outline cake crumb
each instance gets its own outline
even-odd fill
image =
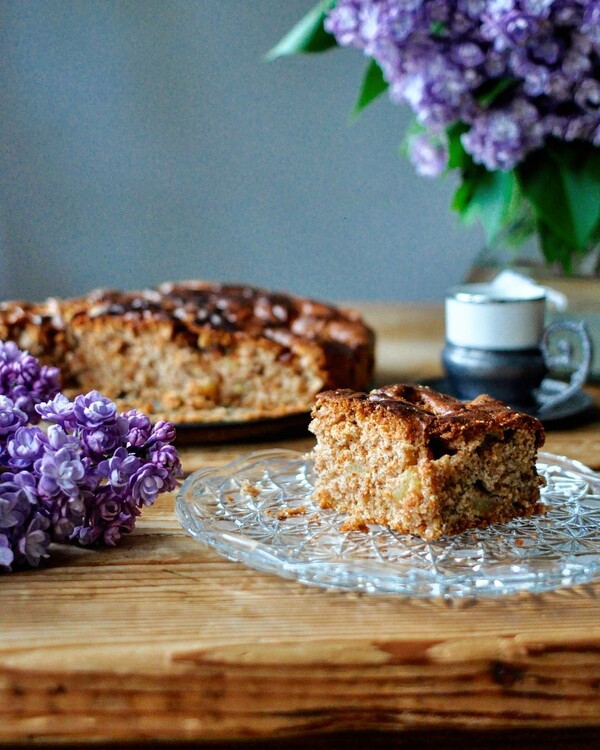
[[[306,505],[298,505],[300,506],[285,508],[274,515],[279,520],[284,520],[291,517],[303,515],[305,514],[307,510]]]
[[[348,519],[341,523],[340,530],[344,533],[355,531],[357,531],[365,533],[369,531],[369,527],[366,523],[358,521],[352,519]]]
[[[260,488],[249,480],[244,480],[241,486],[242,493],[249,495],[253,497],[256,497],[260,495]]]

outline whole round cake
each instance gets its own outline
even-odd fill
[[[0,339],[14,341],[45,363],[60,367],[65,389],[81,392],[97,389],[125,410],[136,408],[152,416],[182,424],[210,422],[237,422],[309,412],[320,390],[343,387],[360,390],[366,388],[372,376],[374,357],[374,334],[356,312],[306,298],[244,285],[214,283],[205,281],[184,281],[139,291],[96,290],[83,297],[63,300],[53,298],[40,303],[13,301],[0,304]]]

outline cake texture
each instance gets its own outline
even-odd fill
[[[357,313],[309,299],[248,286],[187,280],[141,291],[97,290],[83,297],[65,300],[51,299],[41,303],[7,302],[0,304],[0,339],[14,341],[45,363],[60,367],[65,389],[80,392],[96,389],[116,402],[121,410],[136,408],[157,419],[183,423],[242,421],[309,412],[319,391],[339,387],[366,389],[373,372],[374,335]]]
[[[424,387],[404,385],[391,385],[367,393],[344,389],[325,391],[317,397],[310,426],[318,441],[313,452],[316,481],[316,500],[324,507],[330,507],[347,514],[346,529],[360,528],[372,523],[385,525],[400,532],[431,539],[543,512],[540,496],[541,480],[536,471],[537,450],[544,443],[544,431],[540,422],[532,416],[516,411],[484,394],[466,403]]]

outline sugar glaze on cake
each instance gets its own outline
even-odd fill
[[[85,296],[66,300],[52,299],[36,304],[18,301],[0,304],[0,339],[13,340],[46,363],[60,367],[66,388],[80,392],[96,388],[124,409],[138,408],[156,419],[169,419],[178,423],[252,420],[310,411],[317,391],[335,387],[366,388],[373,372],[374,335],[357,313],[309,299],[244,285],[220,284],[204,281],[184,281],[141,291],[97,290]]]
[[[405,385],[391,385],[367,393],[346,389],[329,390],[318,395],[310,428],[318,440],[313,455],[316,478],[315,498],[324,507],[332,507],[347,514],[346,528],[361,528],[368,524],[384,524],[395,530],[431,539],[543,512],[544,506],[540,502],[540,479],[536,470],[537,451],[544,441],[544,431],[540,422],[532,416],[516,411],[485,395],[466,403],[424,387]]]

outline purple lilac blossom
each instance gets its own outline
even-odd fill
[[[130,454],[128,450],[123,447],[119,447],[110,458],[102,461],[99,465],[99,471],[102,476],[106,478],[114,490],[118,491],[128,486],[131,478],[140,467],[142,462],[137,456]]]
[[[140,413],[136,410],[133,410],[123,413],[123,418],[127,420],[128,429],[126,437],[128,442],[135,447],[139,447],[145,444],[149,438],[152,432],[152,425],[148,417],[144,414]]]
[[[81,441],[89,455],[97,456],[102,458],[118,449],[123,443],[123,437],[127,432],[127,425],[124,420],[118,419],[112,424],[101,425],[93,429],[81,429]]]
[[[135,514],[121,512],[115,520],[107,525],[103,530],[102,538],[104,543],[108,546],[115,546],[120,540],[123,534],[130,533],[135,526]]]
[[[173,445],[167,444],[162,444],[150,453],[150,459],[152,463],[166,470],[166,475],[164,479],[166,487],[166,491],[171,491],[175,489],[178,483],[176,478],[181,476],[181,466],[179,457],[176,449]]]
[[[408,103],[421,124],[437,137],[450,125],[460,121],[468,127],[461,140],[466,151],[489,170],[511,170],[532,151],[542,146],[548,137],[570,140],[579,139],[600,146],[600,0],[457,0],[448,3],[437,0],[338,0],[324,24],[340,45],[358,48],[378,63],[388,83],[391,101]],[[434,153],[423,139],[415,144],[413,163],[422,174],[438,175],[441,152]],[[496,83],[509,83],[491,102],[484,96]]]
[[[439,138],[433,138],[427,133],[420,133],[409,138],[408,143],[408,156],[416,171],[420,176],[435,177],[441,175],[446,167],[448,156],[447,146],[444,141]]]
[[[4,481],[0,487],[0,528],[4,531],[21,525],[27,516],[29,509],[29,502],[18,489],[14,484]]]
[[[40,417],[46,421],[56,424],[66,429],[70,428],[75,426],[76,422],[74,414],[74,405],[68,397],[62,393],[57,393],[54,398],[36,406],[36,410]]]
[[[47,443],[47,439],[45,434],[39,427],[33,426],[26,426],[18,428],[9,440],[7,446],[8,458],[7,463],[10,468],[15,469],[28,469],[32,467],[35,461],[42,457],[44,447]]]
[[[175,430],[171,423],[160,421],[153,427],[147,416],[134,410],[118,415],[116,405],[96,391],[78,396],[73,400],[47,386],[51,378],[33,357],[19,351],[16,345],[0,343],[0,379],[9,372],[17,374],[1,382],[5,392],[0,394],[0,568],[8,570],[23,566],[36,567],[46,555],[51,542],[91,545],[115,545],[123,536],[133,530],[141,507],[151,505],[161,493],[175,489],[182,474],[179,457],[172,443],[175,438]],[[45,431],[33,425],[41,419],[46,422]]]
[[[60,448],[55,452],[51,450],[45,451],[43,457],[35,462],[34,467],[40,477],[39,488],[41,494],[50,497],[63,494],[69,497],[76,497],[79,492],[79,485],[85,476],[85,469],[80,455],[77,451],[65,446]]]
[[[0,436],[4,438],[17,431],[18,428],[24,426],[27,421],[27,414],[14,404],[11,398],[6,396],[0,395]]]
[[[37,487],[37,478],[32,470],[21,470],[15,473],[11,473],[7,472],[1,475],[3,481],[12,481],[16,487],[20,490],[28,501],[30,505],[35,506],[38,504],[39,498]]]
[[[86,506],[85,499],[91,495],[91,491],[83,490],[75,496],[68,496],[62,493],[50,498],[42,498],[42,505],[50,522],[50,531],[52,540],[61,543],[66,543],[72,541],[78,541],[74,537],[74,532],[77,527],[86,524]]]
[[[49,521],[38,503],[38,497],[31,485],[31,476],[27,471],[16,474],[6,472],[0,476],[0,568],[12,570],[14,566],[28,565],[34,567],[38,565],[42,557],[47,557],[51,537],[47,532]]]
[[[49,525],[49,520],[40,513],[34,513],[18,541],[17,548],[21,558],[31,567],[37,567],[42,557],[46,557],[49,553],[47,552],[50,542],[50,536],[47,532]]]
[[[14,555],[9,538],[6,534],[0,532],[0,568],[11,569],[11,565],[14,559]]]
[[[175,439],[175,427],[169,422],[159,420],[153,428],[151,436],[152,441],[171,442]]]
[[[46,431],[49,446],[54,450],[69,446],[73,449],[78,449],[80,444],[76,435],[59,425],[51,424]]]
[[[58,368],[43,365],[34,357],[27,352],[20,350],[16,343],[11,341],[6,342],[0,341],[0,394],[10,397],[17,407],[26,413],[30,422],[34,424],[40,420],[34,407],[39,403],[53,397],[60,390],[59,373]]]
[[[97,391],[93,390],[87,394],[76,396],[74,403],[74,414],[79,426],[93,429],[99,426],[114,423],[117,418],[117,409],[116,404],[112,402]]]
[[[166,489],[167,470],[156,464],[148,463],[138,469],[132,477],[129,484],[132,498],[138,507],[144,505],[148,506],[153,504],[157,496]]]
[[[80,543],[85,544],[97,543],[100,539],[106,545],[113,546],[118,542],[123,534],[130,533],[135,525],[135,518],[140,513],[138,509],[127,504],[123,504],[122,497],[112,491],[111,487],[105,487],[95,496],[90,513],[88,527],[79,529]]]

